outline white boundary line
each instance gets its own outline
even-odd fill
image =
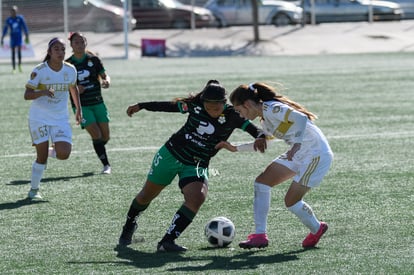
[[[350,135],[326,136],[328,140],[337,139],[354,139],[352,140],[358,139],[358,140],[362,139],[379,138],[377,137],[386,138],[390,138],[409,137],[414,137],[414,131],[405,131],[403,132],[397,132],[377,133],[368,134]]]
[[[356,140],[376,138],[393,138],[410,137],[414,137],[414,131],[407,131],[403,132],[378,133],[367,134],[351,135],[326,136],[328,140],[339,139],[349,139]],[[136,151],[157,151],[161,145],[159,146],[144,146],[121,148],[108,148],[107,151],[110,152]],[[36,153],[20,153],[18,154],[6,155],[0,156],[0,158],[6,158],[25,157],[32,156]],[[95,152],[92,150],[83,150],[81,151],[72,151],[71,155],[72,154],[89,154]],[[245,142],[238,142],[238,144],[251,142],[250,140]],[[281,141],[280,139],[276,141]]]
[[[154,151],[159,149],[159,145],[158,147],[152,146],[142,146],[144,147],[140,147],[120,148],[108,148],[107,151],[109,152],[113,152],[132,151]],[[34,151],[33,153],[22,153],[10,155],[6,155],[0,156],[0,158],[5,158],[24,157],[31,156],[35,155]],[[72,151],[70,155],[75,154],[77,155],[82,154],[87,154],[94,153],[94,151],[92,150],[83,150],[79,151]]]

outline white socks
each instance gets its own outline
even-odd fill
[[[267,223],[267,218],[270,207],[271,193],[271,187],[257,182],[254,182],[254,219],[256,228],[255,233],[260,234],[266,233]]]
[[[43,173],[45,169],[46,165],[44,164],[40,164],[35,161],[32,165],[31,185],[31,188],[34,189],[39,189],[41,178],[42,180]]]
[[[320,227],[320,223],[314,214],[312,209],[307,203],[302,200],[298,202],[289,208],[288,206],[288,210],[289,210],[297,216],[305,226],[309,228],[312,234],[316,234]]]
[[[261,234],[266,233],[267,225],[267,218],[269,211],[270,207],[271,195],[271,187],[262,183],[254,182],[254,208],[255,234]],[[297,202],[297,203],[290,207],[288,207],[288,210],[295,214],[308,229],[314,234],[318,231],[320,227],[320,223],[313,212],[312,208],[308,204],[302,200]]]

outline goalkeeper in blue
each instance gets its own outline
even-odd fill
[[[218,153],[216,146],[219,142],[227,140],[236,128],[246,131],[255,139],[253,146],[255,150],[264,151],[266,141],[262,132],[254,124],[240,116],[231,105],[226,104],[225,89],[217,80],[210,80],[200,93],[184,98],[178,98],[172,101],[160,102],[149,102],[139,103],[129,106],[126,114],[130,116],[142,110],[188,114],[187,122],[175,133],[166,142],[155,155],[145,183],[131,203],[119,242],[119,246],[126,246],[132,243],[132,238],[137,226],[137,219],[147,208],[153,199],[157,197],[164,188],[171,184],[174,178],[178,175],[179,180],[178,184],[184,197],[184,202],[175,213],[171,223],[163,238],[158,242],[157,251],[166,252],[183,252],[188,249],[174,242],[191,223],[202,205],[206,199],[208,191],[208,170],[210,159]]]
[[[21,53],[21,49],[23,44],[22,36],[24,31],[25,36],[25,40],[28,44],[29,38],[28,29],[25,20],[23,16],[17,13],[17,6],[13,6],[10,11],[10,16],[6,19],[2,34],[1,41],[1,47],[4,43],[4,38],[7,34],[7,33],[10,28],[10,44],[12,65],[14,74],[16,71],[16,53],[17,51],[18,65],[19,72],[22,72],[21,63],[22,57]]]
[[[269,145],[272,140],[279,139],[288,144],[289,150],[275,158],[255,180],[254,185],[254,200],[253,204],[255,227],[255,232],[249,235],[247,239],[239,243],[240,247],[246,249],[267,247],[269,242],[267,234],[267,219],[270,207],[271,195],[271,188],[289,179],[293,179],[284,200],[286,208],[295,215],[310,232],[302,242],[303,248],[311,248],[316,246],[322,236],[328,229],[327,223],[318,220],[309,204],[303,200],[304,195],[314,188],[318,187],[330,168],[333,158],[333,154],[326,138],[321,131],[314,123],[316,116],[301,105],[276,92],[275,88],[264,83],[255,83],[248,85],[241,85],[231,93],[230,100],[242,117],[252,120],[259,117]],[[217,147],[226,149],[232,152],[241,151],[253,151],[253,144],[243,144],[235,146],[227,142],[221,142]]]

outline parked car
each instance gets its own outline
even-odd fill
[[[104,32],[123,31],[124,12],[121,0],[118,0],[119,5],[113,5],[107,0],[68,0],[68,25],[69,31],[85,31]],[[24,15],[30,32],[60,32],[64,30],[64,7],[63,1],[49,0],[2,0],[2,14],[3,18],[8,18],[10,8],[14,5],[18,5],[18,13]],[[135,20],[130,16],[130,23],[135,25]]]
[[[399,4],[404,13],[404,19],[414,19],[414,0],[389,0],[398,4]]]
[[[182,4],[182,3],[176,0],[132,0],[132,16],[137,19],[135,27],[136,29],[161,28],[166,28],[187,29],[191,27],[192,16],[194,16],[195,27],[198,28],[215,26],[216,22],[212,13],[208,10],[201,7],[194,7]]]
[[[192,5],[202,7],[205,5],[208,0],[178,0],[182,3],[188,5]]]
[[[331,22],[341,22],[364,21],[369,21],[369,11],[370,5],[372,5],[373,15],[373,21],[388,20],[401,20],[403,17],[403,12],[401,8],[398,4],[389,1],[363,0],[314,0],[314,7],[316,23]],[[305,0],[304,6],[305,12],[305,18],[307,23],[311,22],[311,0]]]
[[[235,25],[251,25],[253,22],[252,7],[251,0],[209,0],[204,7],[210,10],[214,15],[220,27],[225,27]],[[302,19],[302,8],[292,3],[274,0],[258,0],[258,23],[262,25],[269,25],[282,26],[300,23]]]

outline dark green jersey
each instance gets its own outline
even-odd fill
[[[89,106],[99,104],[103,102],[101,90],[101,85],[99,75],[105,72],[105,70],[101,61],[98,57],[90,53],[86,53],[82,59],[76,59],[73,55],[69,58],[66,61],[72,64],[76,67],[78,76],[77,84],[84,86],[85,90],[80,96],[81,104],[83,106]],[[74,107],[73,100],[72,102],[72,107]]]
[[[236,127],[245,131],[255,138],[261,136],[262,132],[248,120],[243,118],[234,110],[233,106],[226,104],[223,113],[217,118],[211,118],[204,109],[203,105],[200,101],[190,102],[179,102],[148,102],[139,104],[141,108],[153,111],[162,111],[188,113],[188,118],[185,124],[177,132],[173,134],[165,144],[169,151],[181,162],[187,165],[197,165],[201,167],[208,167],[210,159],[219,151],[213,147],[221,141],[227,140]]]

